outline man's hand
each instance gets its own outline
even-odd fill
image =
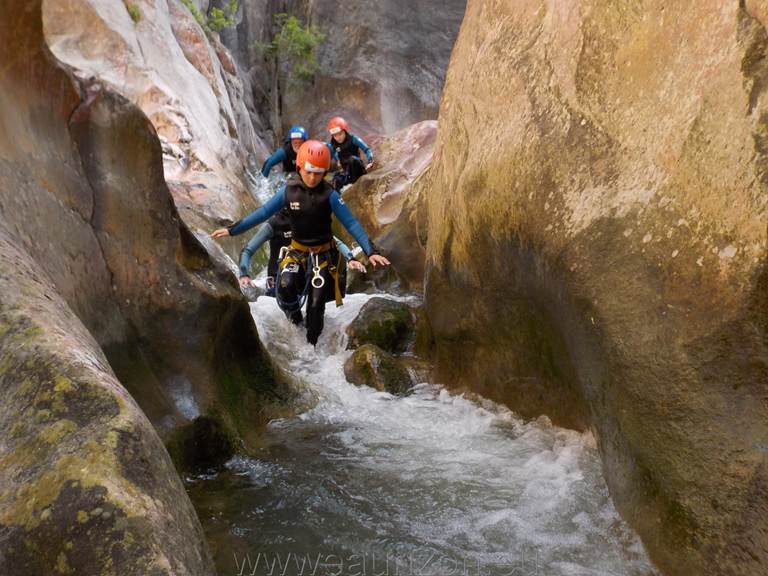
[[[375,269],[377,265],[384,267],[390,265],[389,261],[386,257],[379,255],[372,255],[369,257],[369,261]]]
[[[366,269],[364,265],[360,262],[356,260],[353,259],[348,262],[348,268],[359,271],[359,272],[366,273]]]
[[[250,276],[242,276],[239,278],[239,282],[240,286],[244,288],[252,285],[252,280]]]
[[[375,163],[375,161],[372,161],[365,165],[365,167],[366,171],[370,171],[373,167]]]
[[[226,237],[230,236],[229,230],[226,228],[222,228],[215,230],[211,235],[211,237],[215,238],[219,238]]]

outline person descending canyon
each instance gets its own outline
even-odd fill
[[[292,322],[298,325],[303,319],[301,308],[306,298],[306,340],[314,346],[323,330],[326,301],[334,300],[341,306],[344,286],[341,281],[343,261],[334,244],[331,229],[332,215],[336,215],[340,222],[355,239],[373,266],[387,266],[391,263],[378,252],[357,220],[336,191],[323,179],[331,166],[331,152],[327,145],[315,140],[308,140],[301,147],[297,155],[298,175],[292,175],[281,189],[263,206],[232,226],[215,230],[211,237],[218,238],[240,234],[265,221],[284,208],[288,209],[292,237],[289,249],[279,264],[276,295],[278,304]]]
[[[334,153],[334,157],[340,163],[341,171],[334,176],[333,185],[336,190],[341,190],[344,186],[354,183],[371,168],[374,162],[373,152],[367,144],[359,137],[349,132],[349,125],[343,118],[336,116],[329,121],[328,127],[331,137],[329,144]],[[367,156],[367,164],[363,164],[360,154],[362,152]]]
[[[283,208],[259,228],[240,253],[239,264],[240,275],[239,279],[240,285],[244,287],[253,283],[250,274],[250,262],[253,255],[265,242],[269,241],[269,258],[267,266],[266,296],[275,297],[275,279],[279,263],[279,254],[282,248],[290,245],[292,233],[287,209]],[[366,273],[364,265],[353,258],[353,254],[349,247],[339,239],[334,236],[334,241],[338,250],[346,261],[348,267]]]
[[[262,175],[266,178],[275,166],[282,163],[284,172],[288,174],[296,171],[296,156],[300,147],[308,138],[307,130],[303,126],[296,125],[291,127],[282,147],[273,153],[265,162],[261,171]]]

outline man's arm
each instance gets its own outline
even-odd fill
[[[239,262],[240,276],[250,276],[250,260],[255,252],[266,242],[271,239],[274,233],[272,226],[268,223],[264,223],[249,241],[241,252]]]
[[[337,191],[332,191],[330,198],[330,203],[333,212],[341,223],[354,238],[363,250],[367,257],[375,253],[374,249],[365,231],[341,198]]]
[[[368,160],[369,164],[373,162],[374,158],[373,153],[369,146],[360,138],[354,135],[351,136],[353,144],[354,144],[364,152]]]
[[[283,185],[279,191],[264,205],[241,220],[227,228],[231,237],[242,233],[265,221],[278,212],[285,204],[285,185]]]
[[[269,174],[273,167],[283,162],[286,158],[286,154],[284,149],[280,148],[267,159],[264,164],[261,171],[262,174],[265,178],[269,176]]]

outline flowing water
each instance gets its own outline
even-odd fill
[[[344,330],[370,296],[348,295],[342,308],[328,307],[325,330],[316,350],[305,343],[303,330],[289,324],[272,299],[263,297],[251,305],[259,332],[271,356],[289,371],[316,401],[315,406],[296,417],[271,422],[263,446],[253,458],[235,457],[223,472],[185,479],[212,548],[220,576],[240,574],[260,575],[431,576],[626,575],[635,576],[656,574],[635,534],[620,520],[608,495],[593,437],[552,426],[544,419],[526,423],[507,410],[490,402],[473,401],[433,384],[421,383],[409,397],[399,397],[346,383],[342,365],[351,352],[345,350]]]

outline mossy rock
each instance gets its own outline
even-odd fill
[[[404,395],[409,391],[413,384],[407,364],[403,359],[394,357],[386,351],[373,344],[364,344],[348,359],[344,366],[345,376],[349,382],[359,385],[366,385],[381,391],[385,391],[398,395]]]
[[[376,297],[365,304],[357,317],[348,327],[346,331],[349,338],[347,349],[354,349],[366,344],[373,344],[386,351],[395,354],[405,351],[413,339],[414,331],[414,320],[410,307],[404,303]]]

